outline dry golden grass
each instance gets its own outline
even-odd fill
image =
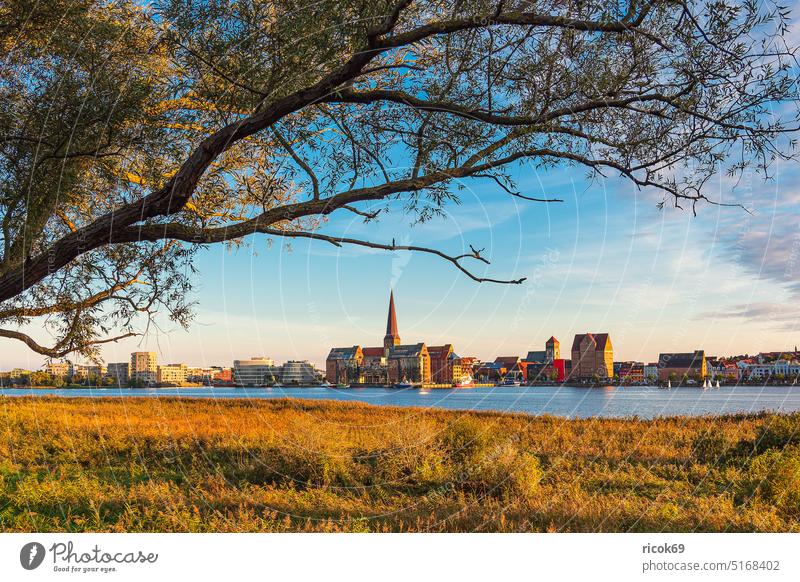
[[[553,417],[376,407],[355,403],[291,400],[91,399],[0,397],[0,531],[800,531],[800,415],[757,415],[711,418],[674,418],[649,421],[607,419],[567,420]]]

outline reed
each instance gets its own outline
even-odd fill
[[[692,418],[566,420],[557,417],[380,407],[354,403],[290,400],[235,400],[136,398],[94,399],[8,397],[0,399],[0,531],[219,531],[375,531],[379,532],[544,531],[800,531],[800,415],[767,414]]]

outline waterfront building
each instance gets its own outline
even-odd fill
[[[782,359],[778,359],[773,362],[765,363],[748,364],[745,370],[745,374],[748,379],[761,380],[774,380],[778,379],[785,380],[800,377],[800,362],[792,362]]]
[[[73,381],[81,381],[91,379],[97,380],[103,377],[106,373],[107,368],[102,365],[90,365],[72,364],[69,365],[68,377]]]
[[[231,367],[212,366],[205,367],[187,367],[186,376],[186,382],[199,383],[205,385],[209,385],[213,383],[231,383],[233,378]]]
[[[209,384],[211,379],[211,368],[207,367],[187,366],[186,373],[186,382]]]
[[[431,374],[430,357],[425,342],[415,344],[399,345],[393,346],[389,352],[388,359],[388,377],[390,383],[404,382],[421,383],[431,383]]]
[[[495,359],[495,363],[500,364],[502,369],[505,369],[504,378],[506,377],[511,378],[517,381],[524,381],[526,377],[527,362],[518,356],[500,356]]]
[[[260,386],[277,382],[280,376],[281,370],[275,364],[273,359],[264,357],[255,357],[245,360],[235,360],[233,364],[232,379],[237,385],[244,386]]]
[[[155,352],[133,352],[131,355],[129,375],[131,379],[138,383],[146,385],[151,385],[157,383],[157,358]]]
[[[572,346],[572,365],[571,374],[574,379],[582,380],[603,379],[613,378],[613,347],[608,333],[588,333],[582,334],[576,334]]]
[[[119,387],[127,386],[130,380],[130,362],[117,362],[107,364],[106,378],[109,378]]]
[[[361,371],[363,360],[363,352],[361,346],[356,345],[351,347],[332,348],[326,360],[326,380],[332,384],[339,384],[360,383],[362,379]]]
[[[281,368],[281,382],[286,385],[307,385],[317,383],[319,378],[316,370],[312,364],[305,360],[300,361],[290,360],[283,364]]]
[[[388,377],[386,351],[385,347],[377,346],[379,347],[364,347],[362,350],[363,357],[359,374],[360,382],[370,385],[385,385],[388,381]]]
[[[487,382],[494,382],[498,381],[504,377],[508,371],[502,362],[495,361],[493,362],[483,362],[478,365],[476,372],[476,376],[480,381]]]
[[[476,376],[476,366],[480,363],[477,357],[469,356],[459,356],[453,353],[451,357],[452,363],[452,378],[453,383],[458,383],[466,381],[469,379],[475,380]]]
[[[212,383],[232,383],[233,377],[232,368],[228,367],[213,366],[209,369],[211,370],[211,375],[210,379]]]
[[[432,382],[431,355],[425,343],[402,344],[399,333],[393,292],[390,292],[386,329],[382,347],[368,347],[362,348],[358,345],[350,347],[332,348],[326,360],[325,378],[329,383],[387,384],[405,381],[426,384]],[[437,351],[439,369],[450,370],[446,361],[442,367],[442,355]]]
[[[660,382],[675,381],[682,381],[686,379],[691,379],[695,381],[701,381],[708,376],[706,359],[704,350],[695,350],[694,352],[686,353],[663,353],[659,355],[658,368],[658,378]]]
[[[435,384],[452,384],[454,380],[453,368],[454,354],[453,344],[446,344],[441,346],[431,346],[427,347],[430,358],[431,378],[431,382]]]
[[[49,374],[55,378],[64,378],[68,376],[70,371],[70,362],[48,362],[45,367],[45,372]]]
[[[165,385],[171,385],[180,386],[186,383],[187,373],[187,368],[186,364],[178,363],[171,364],[159,365],[157,369],[157,384],[164,386]]]
[[[654,382],[658,380],[658,366],[657,362],[653,363],[650,363],[644,367],[643,373],[646,381],[650,382]]]
[[[741,377],[740,369],[735,362],[725,361],[723,367],[721,371],[722,375],[721,377],[727,382],[731,382],[738,383]]]
[[[560,356],[560,343],[553,335],[545,342],[545,351],[529,351],[521,363],[522,377],[529,382],[564,381],[564,362]]]
[[[621,362],[617,375],[621,383],[632,384],[642,383],[645,379],[645,375],[644,371],[645,367],[642,362]]]

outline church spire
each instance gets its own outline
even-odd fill
[[[384,338],[384,348],[388,349],[396,345],[400,345],[400,340],[397,323],[396,314],[393,295],[393,291],[390,291],[389,311],[388,312],[386,334]]]

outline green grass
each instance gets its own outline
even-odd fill
[[[0,531],[791,531],[800,532],[800,415],[759,415],[641,420],[604,419],[568,420],[552,417],[375,407],[362,404],[292,400],[91,399],[0,397]]]

